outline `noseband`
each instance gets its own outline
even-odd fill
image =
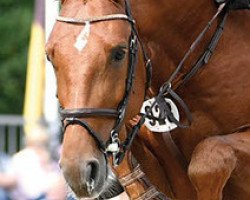
[[[127,77],[125,85],[125,90],[124,95],[117,108],[116,109],[102,108],[90,108],[68,109],[61,109],[60,112],[61,119],[64,125],[64,132],[68,126],[73,124],[77,124],[81,126],[86,129],[89,133],[95,140],[98,146],[103,152],[105,155],[112,154],[113,156],[113,165],[117,167],[123,159],[126,152],[130,147],[131,143],[144,121],[144,116],[137,125],[133,127],[131,133],[122,144],[119,139],[119,134],[125,114],[133,84],[135,75],[135,69],[137,64],[138,56],[138,41],[140,42],[143,53],[144,58],[146,65],[147,78],[146,89],[150,87],[151,77],[151,63],[144,49],[142,44],[139,39],[138,33],[135,26],[135,21],[132,16],[130,4],[129,0],[125,0],[125,14],[116,14],[110,15],[100,16],[84,19],[78,19],[59,16],[57,17],[57,21],[68,23],[77,24],[95,23],[99,22],[115,20],[124,20],[129,22],[131,27],[131,34],[129,40],[129,57]],[[92,118],[94,117],[101,117],[116,118],[115,124],[111,131],[109,140],[105,142],[100,139],[99,134],[94,131],[86,121],[82,120],[84,118]]]

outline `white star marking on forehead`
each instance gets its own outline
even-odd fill
[[[85,22],[85,25],[83,29],[78,36],[74,45],[75,48],[80,52],[86,47],[90,33],[90,22],[86,21],[88,22]]]

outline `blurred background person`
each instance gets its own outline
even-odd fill
[[[0,143],[0,151],[5,151],[9,156],[14,154],[13,159],[7,161],[6,154],[3,159],[6,166],[3,170],[0,165],[0,200],[5,200],[10,192],[11,200],[66,200],[66,195],[65,182],[58,169],[57,160],[53,161],[48,143],[50,141],[54,151],[53,157],[58,159],[57,148],[59,144],[58,137],[60,133],[59,125],[60,121],[58,114],[58,104],[55,96],[56,92],[56,83],[54,75],[53,68],[50,63],[45,60],[45,42],[49,35],[60,9],[60,1],[48,0],[24,0],[20,1],[12,0],[0,0],[0,38],[1,42],[0,55]],[[43,128],[32,128],[43,121],[48,125],[49,133]],[[23,146],[23,136],[25,136],[25,148],[19,151]],[[5,122],[1,121],[4,117]]]
[[[11,199],[16,200],[65,200],[66,196],[66,187],[63,179],[60,173],[57,162],[53,161],[49,150],[49,135],[44,128],[38,127],[33,129],[33,131],[25,137],[25,148],[20,151],[14,155],[11,164],[11,166],[8,170],[8,176],[12,178],[12,184],[9,188]]]
[[[24,0],[20,1],[10,0],[0,0],[0,38],[1,42],[0,57],[0,113],[0,151],[4,151],[10,155],[18,151],[23,147],[22,139],[23,135],[23,128],[25,133],[25,148],[19,152],[15,154],[11,163],[5,170],[0,169],[0,195],[0,200],[5,200],[6,191],[10,191],[12,200],[29,200],[38,198],[42,199],[55,200],[65,199],[65,185],[63,179],[59,174],[57,162],[53,161],[48,146],[48,140],[52,138],[51,142],[55,150],[58,143],[58,130],[57,105],[55,95],[55,84],[50,80],[46,83],[48,77],[45,68],[45,52],[44,48],[46,39],[45,34],[45,2],[58,4],[55,8],[48,4],[48,11],[46,16],[49,20],[46,24],[54,23],[53,19],[55,18],[50,11],[55,10],[59,11],[59,2],[48,0]],[[44,120],[48,124],[50,136],[48,136],[47,132],[38,128],[32,128]],[[25,123],[22,122],[15,124],[17,118],[22,118]],[[47,93],[55,99],[53,100],[45,96]],[[8,119],[4,123],[1,121],[3,118]],[[48,68],[53,71],[52,67]],[[47,99],[47,103],[43,102]]]
[[[15,179],[12,179],[6,172],[7,170],[10,166],[10,157],[5,154],[6,153],[0,152],[0,200],[9,200],[8,189],[12,187],[15,183]]]

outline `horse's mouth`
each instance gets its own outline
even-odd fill
[[[100,200],[105,200],[115,197],[119,195],[123,192],[124,192],[124,190],[122,186],[116,177],[112,175],[110,175],[107,177],[106,184],[104,190],[103,190],[98,198],[95,199]]]

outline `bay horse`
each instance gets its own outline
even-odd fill
[[[109,164],[109,161],[121,165],[114,170],[122,178],[132,171],[131,166],[134,162],[130,152],[125,155],[125,159],[120,163],[122,158],[118,141],[123,141],[129,138],[129,123],[136,127],[143,117],[136,117],[144,100],[146,84],[149,80],[144,61],[149,57],[152,63],[152,83],[149,96],[155,96],[167,79],[172,75],[185,53],[217,9],[213,1],[162,1],[152,1],[148,0],[132,1],[128,9],[127,1],[119,0],[64,0],[62,4],[62,9],[46,47],[46,52],[54,67],[58,85],[58,97],[62,109],[61,113],[65,128],[63,147],[60,163],[65,179],[77,197],[91,199],[95,198],[106,199],[124,191]],[[250,146],[249,117],[250,97],[249,92],[250,81],[248,77],[250,70],[247,66],[250,62],[249,12],[244,10],[229,11],[223,35],[209,62],[204,66],[185,84],[178,87],[183,81],[204,50],[209,44],[217,25],[222,20],[222,16],[215,17],[214,23],[186,61],[172,82],[172,86],[186,103],[191,111],[193,119],[192,125],[184,130],[179,128],[167,133],[154,133],[143,127],[132,145],[132,153],[153,185],[169,197],[175,199],[250,199]],[[132,199],[136,199],[145,189],[142,181],[136,180],[126,189]],[[184,109],[180,109],[181,123],[187,120]],[[168,199],[159,196],[155,199]],[[135,75],[133,87],[131,81]],[[110,159],[106,154],[114,155]],[[144,195],[145,199],[153,199]],[[131,69],[131,65],[137,68]],[[107,145],[102,141],[108,141]],[[138,40],[138,29],[140,42]]]

